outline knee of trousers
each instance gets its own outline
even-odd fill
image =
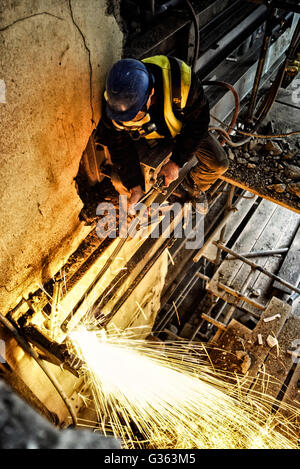
[[[220,146],[217,150],[216,158],[211,162],[210,167],[212,170],[219,174],[224,174],[222,173],[226,172],[229,167],[229,160],[226,151]]]
[[[218,174],[222,174],[224,173],[228,170],[229,166],[229,161],[227,156],[225,153],[225,157],[222,160],[218,161],[216,167],[216,171]]]
[[[224,157],[222,154],[222,158],[217,158],[213,161],[211,161],[206,165],[207,169],[210,173],[214,173],[220,175],[226,172],[229,166],[229,161],[226,155],[226,153]],[[196,174],[198,172],[197,169],[198,169],[196,166],[195,170]],[[200,165],[201,167],[201,162]]]

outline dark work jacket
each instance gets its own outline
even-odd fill
[[[163,91],[161,70],[158,66],[151,64],[145,64],[154,76],[155,81],[154,86],[155,91],[154,96],[154,102],[148,111],[151,117],[151,121],[155,122],[158,133],[171,140],[172,155],[170,159],[181,167],[191,158],[201,143],[202,139],[208,135],[209,115],[209,105],[207,100],[200,79],[192,72],[191,85],[186,105],[179,116],[175,115],[183,124],[180,133],[174,138],[172,138],[164,119],[163,98]],[[107,116],[105,111],[106,103],[103,98],[103,105],[102,116],[96,130],[95,137],[96,143],[107,146],[111,156],[111,159],[118,172],[123,184],[129,189],[139,185],[143,186],[143,177],[141,172],[137,150],[135,144],[127,130],[117,130],[114,126],[112,122]]]

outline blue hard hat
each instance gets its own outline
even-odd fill
[[[151,78],[144,63],[138,60],[129,58],[120,60],[113,65],[107,77],[106,84],[106,93],[107,105],[106,112],[109,118],[116,121],[131,121],[143,107],[147,101],[151,90],[152,84]]]

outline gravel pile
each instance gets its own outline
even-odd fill
[[[300,139],[295,139],[292,143],[283,140],[278,142],[269,140],[261,142],[259,141],[252,141],[242,147],[236,148],[229,148],[228,151],[230,162],[230,166],[227,175],[262,194],[273,198],[299,210],[300,206]]]

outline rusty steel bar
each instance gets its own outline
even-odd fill
[[[240,292],[237,291],[225,285],[220,282],[217,283],[218,287],[235,297],[246,302],[252,306],[253,306],[262,311],[266,310],[265,309],[265,306],[247,297]],[[208,284],[211,280],[211,279],[203,274],[197,272],[195,275],[196,276],[208,282]],[[226,301],[227,303],[232,304],[230,303]]]
[[[275,255],[282,254],[286,253],[289,249],[290,248],[282,248],[280,249],[270,250],[254,251],[250,252],[242,253],[240,255],[246,258],[261,257],[266,256],[270,256]],[[235,260],[237,259],[233,256],[228,256],[227,255],[226,260]]]
[[[251,299],[245,296],[246,291],[255,271],[251,269],[242,287],[240,292],[237,292],[237,298],[236,305],[232,305],[227,312],[224,319],[224,324],[228,324],[236,308],[242,299],[242,297],[248,298],[248,304],[252,303]],[[256,301],[255,303],[255,308],[256,306]]]
[[[230,187],[226,204],[225,215],[229,211],[230,211],[235,190],[235,186],[231,185],[229,185]],[[221,255],[222,251],[219,247],[218,249],[215,261],[216,265],[215,270],[216,271],[221,261]],[[227,224],[225,224],[222,229],[220,234],[220,238],[219,240],[222,244],[225,240],[225,236]]]
[[[265,269],[257,264],[244,257],[232,250],[220,243],[216,241],[212,243],[216,245],[216,246],[221,248],[221,249],[247,264],[253,269],[257,270],[260,272],[277,281],[288,288],[300,294],[300,289],[281,278]]]
[[[231,295],[236,297],[239,301],[240,300],[244,301],[262,311],[266,310],[265,309],[265,306],[259,303],[244,295],[244,289],[240,292],[229,287],[228,286],[221,283],[217,283],[218,287],[220,288]],[[247,288],[248,284],[251,279],[252,275],[253,272],[250,272],[249,276],[244,286],[245,287]]]
[[[227,329],[226,325],[222,323],[221,322],[216,320],[204,313],[202,313],[201,316],[202,318],[211,323],[219,329],[226,331]]]

